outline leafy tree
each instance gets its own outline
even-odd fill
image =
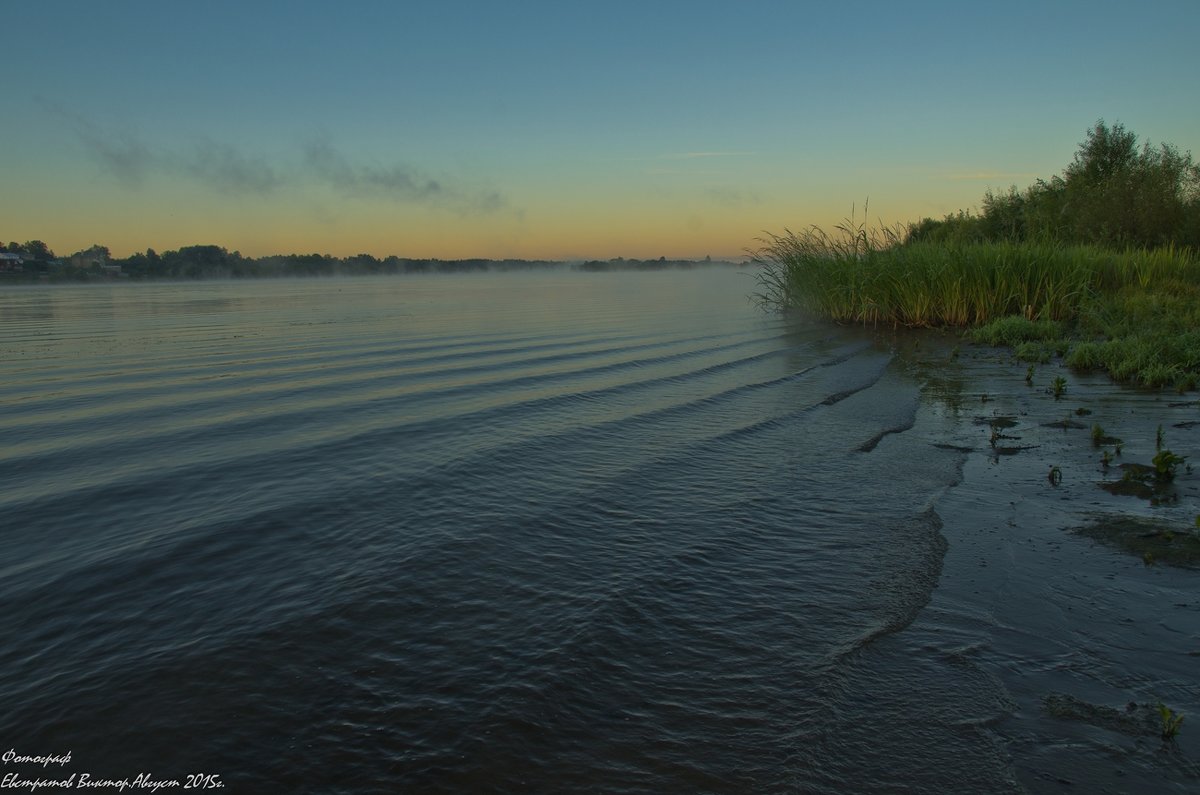
[[[22,247],[25,256],[30,259],[43,261],[47,260],[54,259],[54,253],[42,240],[32,240],[24,243]]]
[[[1027,189],[1024,195],[1023,213],[1024,217],[1024,238],[1030,239],[1056,241],[1068,239],[1066,183],[1060,176],[1054,176],[1049,181],[1039,179]]]
[[[1060,176],[1038,180],[1022,192],[1013,187],[1006,192],[985,194],[981,216],[960,212],[941,221],[926,219],[910,228],[909,241],[968,242],[983,240],[1024,240],[1033,239],[1106,245],[1115,247],[1177,245],[1200,246],[1200,168],[1189,153],[1181,153],[1171,144],[1138,144],[1137,136],[1119,123],[1110,126],[1100,119],[1089,129],[1073,159]]]
[[[980,226],[981,237],[990,240],[1019,240],[1026,237],[1025,207],[1026,197],[1013,186],[1005,193],[997,194],[988,189],[983,201],[983,214]]]
[[[245,262],[239,252],[228,252],[225,248],[214,245],[196,245],[181,248],[176,251],[167,251],[161,256],[162,268],[166,276],[178,278],[216,278],[239,277],[245,275]]]
[[[941,221],[925,217],[918,223],[909,225],[906,238],[908,242],[926,242],[955,245],[986,240],[983,230],[983,218],[970,212],[959,211],[955,214],[946,215]]]
[[[1066,182],[1085,188],[1102,188],[1132,169],[1138,160],[1137,136],[1118,122],[1109,129],[1101,118],[1087,133],[1087,138],[1081,143],[1073,161],[1064,172]]]

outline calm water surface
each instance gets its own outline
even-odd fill
[[[998,687],[942,656],[882,641],[908,625],[931,597],[947,549],[934,501],[960,478],[963,452],[909,442],[920,390],[872,335],[763,314],[747,298],[755,286],[748,274],[715,269],[680,273],[544,273],[343,280],[19,288],[0,294],[0,465],[2,746],[28,754],[73,753],[62,774],[169,779],[209,772],[235,792],[776,792],[1015,791],[1007,761],[983,723],[998,712]]]

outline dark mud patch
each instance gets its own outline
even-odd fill
[[[1042,427],[1055,428],[1066,430],[1087,429],[1086,425],[1076,421],[1068,419],[1063,419],[1053,422],[1043,423]]]
[[[879,433],[855,449],[859,452],[866,453],[873,451],[877,446],[886,436],[896,434],[901,434],[912,428],[912,423],[885,430]]]
[[[1071,529],[1073,533],[1087,537],[1137,556],[1148,564],[1158,563],[1185,568],[1200,568],[1200,535],[1189,529],[1171,525],[1158,520],[1116,514],[1098,516],[1088,525]]]
[[[974,424],[980,426],[988,426],[994,429],[1008,429],[1014,427],[1018,424],[1017,417],[1010,415],[999,415],[990,417],[974,417]]]
[[[848,398],[869,387],[870,385],[865,386],[838,392],[830,395],[820,402],[819,405],[826,406],[831,406]]]
[[[991,448],[990,454],[993,456],[1012,456],[1024,451],[1035,449],[1039,446],[1037,445],[1011,446],[1006,446],[996,445]],[[1011,437],[1002,437],[1006,439]]]
[[[1162,736],[1162,721],[1157,705],[1129,703],[1122,709],[1091,703],[1067,694],[1052,693],[1043,700],[1043,705],[1047,713],[1056,718],[1077,721],[1132,736]]]
[[[956,445],[948,443],[933,443],[932,446],[938,449],[948,450],[961,453],[972,453],[976,448],[968,446]]]
[[[1147,500],[1154,504],[1171,502],[1179,497],[1173,486],[1173,480],[1160,477],[1154,467],[1135,463],[1122,463],[1118,468],[1123,474],[1119,480],[1100,483],[1100,488],[1116,496],[1128,496]]]

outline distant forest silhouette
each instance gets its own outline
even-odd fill
[[[216,245],[195,245],[159,253],[151,248],[124,258],[113,257],[106,246],[96,245],[60,259],[43,241],[34,240],[1,246],[0,281],[19,282],[76,282],[116,279],[153,280],[177,280],[353,276],[563,269],[593,271],[686,269],[710,265],[734,266],[738,263],[711,260],[624,259],[577,261],[472,258],[454,260],[401,258],[394,255],[381,259],[366,253],[342,258],[320,254],[271,255],[254,259]]]

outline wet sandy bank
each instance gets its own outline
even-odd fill
[[[1012,791],[1145,793],[1194,792],[1200,787],[1200,569],[1190,555],[1200,508],[1200,408],[1195,395],[1140,391],[1114,385],[1104,376],[1080,376],[1054,364],[1037,366],[1027,382],[1027,365],[1013,361],[1007,351],[958,344],[954,337],[923,333],[894,340],[902,364],[922,382],[923,404],[914,428],[903,441],[917,456],[924,445],[952,446],[964,453],[962,480],[936,501],[948,547],[940,582],[928,606],[906,633],[905,643],[977,673],[988,696],[965,706],[963,729],[992,737],[1013,774]],[[1169,484],[1138,473],[1150,490],[1113,488],[1135,464],[1151,467],[1162,427],[1161,447],[1186,458]],[[1159,736],[1158,703],[1187,716],[1176,739],[1167,743]],[[1055,397],[1053,383],[1063,378],[1061,396]]]

